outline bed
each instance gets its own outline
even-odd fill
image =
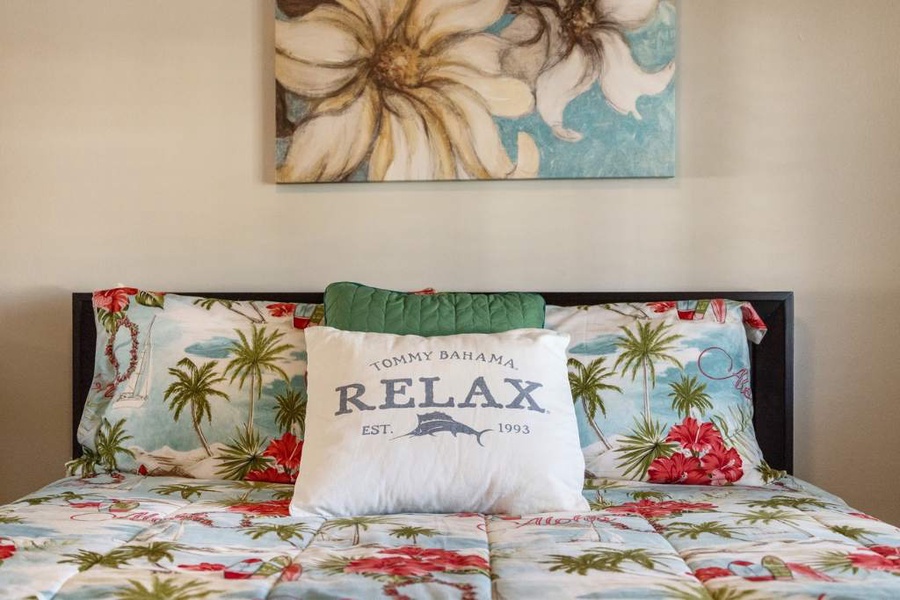
[[[106,472],[64,478],[0,509],[0,596],[7,598],[433,598],[900,598],[900,529],[856,511],[836,497],[788,474],[792,469],[792,294],[780,292],[543,293],[549,306],[579,306],[723,297],[750,302],[769,328],[764,341],[750,350],[754,429],[769,468],[787,472],[764,485],[676,485],[602,477],[586,478],[583,491],[589,510],[529,514],[429,513],[299,517],[288,514],[294,486],[271,482]],[[95,377],[96,337],[91,293],[73,295],[73,439]],[[320,303],[322,294],[206,294],[231,301],[261,297],[284,303]],[[79,457],[84,449],[75,442],[72,456]]]

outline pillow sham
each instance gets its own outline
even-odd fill
[[[522,514],[555,510],[570,511],[587,509],[582,492],[584,459],[580,449],[565,363],[566,335],[538,329],[525,329],[496,334],[469,334],[429,337],[342,331],[325,326],[308,330],[309,380],[308,436],[291,506],[292,515],[341,516],[406,512],[469,512]]]
[[[94,379],[77,432],[84,456],[69,464],[70,472],[90,474],[100,469],[156,475],[253,480],[290,483],[295,479],[304,437],[306,347],[304,329],[316,307],[261,300],[239,301],[142,291],[135,288],[122,287],[93,293],[97,338]]]
[[[758,486],[782,474],[766,466],[754,432],[748,339],[759,344],[766,328],[750,304],[714,299],[671,302],[627,303],[572,307],[547,306],[547,328],[572,335],[568,352],[569,376],[587,470],[591,476],[635,479],[661,483],[706,485],[745,484]]]
[[[326,324],[332,327],[345,330],[428,336],[468,333],[491,333],[523,328],[542,328],[544,323],[545,305],[543,297],[535,293],[514,292],[483,294],[432,291],[407,293],[376,288],[349,282],[331,283],[326,289],[324,297]]]

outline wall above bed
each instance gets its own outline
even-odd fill
[[[275,186],[274,181],[273,3],[194,1],[171,11],[162,0],[85,1],[72,5],[44,0],[7,0],[0,7],[0,257],[0,503],[60,476],[69,451],[70,293],[123,283],[158,289],[319,291],[332,280],[356,280],[396,289],[524,290],[793,289],[796,294],[795,470],[798,475],[845,497],[851,504],[900,524],[900,483],[890,476],[899,457],[892,444],[900,419],[893,379],[897,331],[893,302],[900,289],[895,257],[900,254],[899,180],[900,86],[894,62],[900,5],[893,0],[851,4],[829,0],[742,3],[699,0],[679,3],[678,170],[674,180],[556,181]]]

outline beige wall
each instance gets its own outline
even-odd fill
[[[900,290],[900,72],[897,59],[900,1],[760,0],[685,0],[681,2],[679,176],[673,180],[299,186],[272,185],[272,5],[271,1],[5,0],[0,7],[0,501],[8,501],[60,476],[70,445],[70,292],[127,282],[155,289],[318,290],[332,280],[348,278],[396,288],[606,290],[731,288],[795,290],[797,306],[796,473],[879,516],[900,524],[900,402],[895,367],[900,351],[896,298]]]

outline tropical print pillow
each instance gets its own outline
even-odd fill
[[[303,443],[306,406],[306,352],[304,328],[322,318],[321,306],[264,301],[238,301],[142,291],[134,288],[122,287],[94,292],[93,299],[97,336],[94,378],[77,433],[84,455],[68,464],[71,473],[93,474],[100,470],[189,477],[231,479],[290,483],[296,479]]]
[[[702,485],[765,484],[781,474],[765,464],[754,433],[748,340],[758,344],[767,329],[750,304],[720,299],[671,302],[626,303],[571,307],[547,306],[546,327],[571,335],[568,351],[569,376],[587,470],[592,476],[627,478],[661,483]]]

